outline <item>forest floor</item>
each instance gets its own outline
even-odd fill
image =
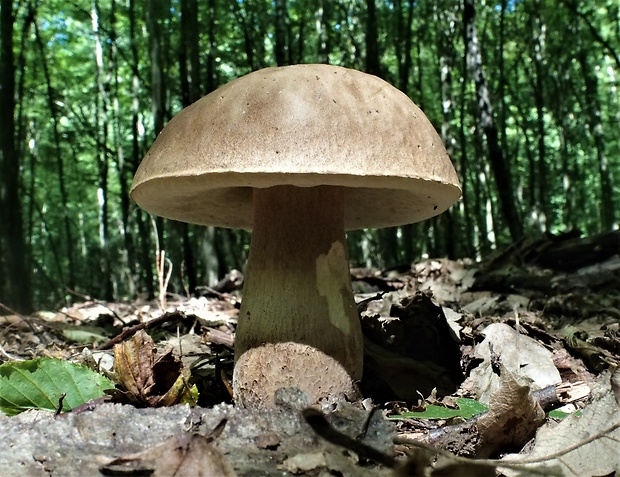
[[[620,292],[620,232],[583,239],[569,235],[523,241],[481,263],[436,259],[389,271],[353,269],[352,274],[365,340],[365,368],[358,402],[328,401],[309,413],[304,394],[289,388],[277,395],[277,409],[257,411],[234,408],[230,392],[235,324],[240,302],[241,275],[234,271],[214,288],[202,287],[200,297],[186,298],[167,295],[166,302],[105,303],[88,299],[56,312],[0,316],[0,361],[7,363],[42,357],[53,357],[87,364],[102,373],[112,373],[114,359],[122,352],[129,362],[143,352],[155,357],[150,366],[128,366],[134,383],[114,377],[122,392],[66,413],[30,410],[9,418],[0,414],[0,476],[148,475],[159,476],[289,476],[438,476],[551,475],[584,476],[620,475]],[[174,403],[182,393],[167,392],[181,375],[196,386],[197,405],[152,406]],[[156,362],[175,363],[172,381]]]

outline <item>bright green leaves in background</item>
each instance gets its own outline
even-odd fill
[[[53,411],[57,410],[62,396],[62,411],[68,411],[95,398],[102,397],[105,390],[114,387],[113,383],[105,377],[91,370],[87,367],[61,360],[48,358],[40,358],[33,360],[7,363],[0,366],[0,410],[6,414],[12,416],[29,409],[43,409]]]

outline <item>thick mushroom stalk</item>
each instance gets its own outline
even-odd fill
[[[352,292],[344,229],[344,196],[342,188],[326,186],[312,187],[278,186],[253,190],[253,232],[235,344],[236,362],[233,383],[236,402],[249,407],[272,406],[274,392],[281,387],[299,387],[314,401],[326,396],[353,393],[353,380],[361,378],[363,353],[362,334]]]

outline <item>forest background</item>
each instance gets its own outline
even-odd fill
[[[348,232],[351,265],[387,268],[409,263],[424,256],[479,259],[520,238],[576,230],[589,235],[618,228],[620,153],[618,75],[620,71],[620,3],[616,0],[340,0],[71,0],[0,0],[0,305],[23,312],[42,307],[56,307],[86,295],[109,301],[156,294],[156,243],[173,265],[169,291],[187,295],[200,285],[212,284],[233,268],[242,269],[249,247],[249,232],[197,226],[151,218],[130,200],[128,192],[135,169],[165,123],[179,110],[232,79],[262,67],[303,63],[329,63],[362,70],[382,77],[408,94],[424,111],[440,133],[462,182],[463,198],[445,214],[422,223],[386,229]]]

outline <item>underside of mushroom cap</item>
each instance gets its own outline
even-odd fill
[[[459,198],[461,192],[456,174],[439,136],[422,111],[403,93],[377,77],[349,69],[328,65],[296,65],[260,70],[240,78],[213,92],[177,114],[162,131],[136,172],[131,192],[132,198],[143,208],[153,214],[186,222],[234,228],[252,229],[252,189],[286,185],[305,187],[331,185],[345,187],[345,228],[381,227],[416,222],[440,214]]]

